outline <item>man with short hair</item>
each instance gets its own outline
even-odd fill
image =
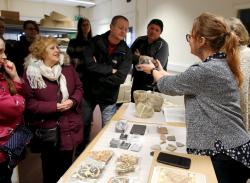
[[[138,37],[134,42],[131,47],[131,50],[133,54],[133,74],[132,72],[133,82],[131,92],[131,101],[134,101],[133,96],[133,91],[138,90],[153,90],[153,84],[154,80],[152,76],[143,72],[138,68],[136,70],[136,66],[139,62],[139,60],[143,61],[143,59],[149,59],[150,56],[152,58],[150,59],[155,59],[159,60],[164,69],[166,70],[168,61],[169,51],[167,42],[163,39],[160,36],[163,30],[163,22],[159,19],[152,19],[149,23],[147,27],[147,35]]]
[[[102,116],[102,126],[104,126],[106,122],[110,120],[116,111],[116,103],[118,95],[120,85],[123,84],[129,71],[130,71],[132,63],[132,56],[131,52],[124,39],[127,33],[129,25],[128,19],[124,16],[118,15],[113,18],[110,25],[110,30],[104,34],[95,36],[90,42],[90,44],[83,53],[85,68],[82,72],[86,72],[89,77],[84,79],[83,83],[88,89],[84,91],[84,100],[83,115],[85,116],[83,121],[85,126],[84,133],[85,140],[88,144],[89,139],[89,135],[91,128],[92,117],[95,106],[99,104],[101,110]]]

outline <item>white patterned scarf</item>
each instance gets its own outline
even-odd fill
[[[56,81],[59,83],[61,94],[62,92],[62,101],[60,102],[63,102],[68,99],[69,96],[67,86],[66,80],[65,76],[61,73],[62,69],[62,67],[64,60],[64,55],[62,54],[60,54],[60,58],[59,63],[55,65],[51,68],[51,67],[46,66],[42,60],[36,59],[30,55],[27,59],[27,61],[29,63],[25,63],[28,64],[26,73],[27,74],[27,78],[31,87],[31,88],[36,89],[46,88],[47,87],[45,81],[44,83],[43,77],[44,77],[51,81]]]

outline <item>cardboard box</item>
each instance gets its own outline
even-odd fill
[[[1,16],[5,18],[6,19],[19,21],[20,20],[20,16],[19,12],[13,11],[1,10],[0,13],[1,11]]]
[[[23,21],[15,20],[11,19],[7,19],[5,18],[4,20],[5,24],[9,24],[22,25],[23,23]]]

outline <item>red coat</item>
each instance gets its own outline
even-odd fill
[[[22,121],[22,116],[25,106],[25,101],[23,96],[23,87],[24,85],[20,83],[14,82],[15,85],[17,90],[17,94],[13,95],[14,96],[10,95],[7,85],[6,81],[3,77],[1,73],[0,76],[0,135],[3,137],[0,137],[0,145],[5,144],[8,139],[9,139],[12,128],[14,130],[18,124],[19,125]],[[6,154],[2,152],[0,152],[0,163],[6,160]]]
[[[80,107],[81,102],[83,93],[82,86],[81,82],[74,68],[70,65],[62,65],[62,72],[66,79],[67,83],[67,87],[69,95],[69,99],[73,99],[74,103],[73,107],[67,111],[63,112],[57,112],[57,91],[60,89],[56,81],[50,81],[43,77],[44,80],[47,87],[42,89],[31,89],[25,72],[24,77],[25,85],[26,103],[27,101],[25,116],[25,122],[27,122],[38,127],[47,128],[52,128],[56,126],[56,122],[59,121],[60,131],[60,150],[72,150],[78,143],[82,142],[83,134],[83,124],[80,112],[81,112]]]

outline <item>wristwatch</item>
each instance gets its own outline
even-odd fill
[[[150,72],[152,76],[154,70],[157,70],[157,68],[153,67],[155,68],[152,68]]]

